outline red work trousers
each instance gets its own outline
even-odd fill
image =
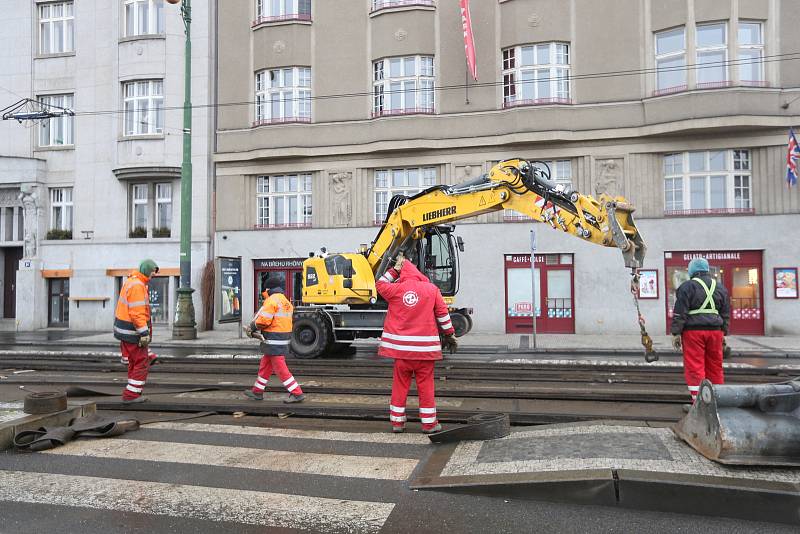
[[[122,359],[128,361],[128,383],[122,394],[122,399],[129,400],[138,398],[142,393],[148,374],[151,360],[156,356],[151,357],[147,347],[140,347],[135,343],[129,343],[124,341],[120,343]]]
[[[406,419],[406,402],[412,378],[416,380],[419,402],[419,411],[423,429],[429,430],[434,428],[438,422],[436,412],[434,386],[434,360],[419,360],[395,359],[394,364],[392,392],[390,410],[390,420],[392,425],[396,427],[404,427]]]
[[[719,330],[687,330],[682,333],[682,341],[685,379],[693,402],[695,401],[702,381],[707,378],[714,384],[724,384],[724,379],[722,363],[723,359],[723,332]]]
[[[284,386],[293,395],[298,396],[303,394],[302,390],[285,363],[285,357],[281,355],[274,356],[268,355],[263,355],[261,361],[257,379],[252,389],[253,392],[260,395],[263,394],[270,376],[274,370]]]

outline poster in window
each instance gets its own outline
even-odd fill
[[[639,281],[638,298],[643,299],[659,299],[658,286],[658,270],[639,270]]]
[[[775,298],[780,299],[798,299],[798,268],[794,267],[781,267],[774,269]]]
[[[242,270],[242,265],[241,258],[230,258],[220,257],[219,262],[220,284],[220,316],[219,323],[232,322],[238,322],[241,320]]]

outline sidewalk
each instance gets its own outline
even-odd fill
[[[639,335],[559,334],[538,334],[534,350],[531,335],[471,333],[459,338],[460,348],[473,351],[510,352],[543,352],[638,353],[643,352]],[[198,339],[189,341],[173,340],[169,330],[162,328],[156,330],[152,347],[180,347],[228,351],[255,346],[255,341],[238,335],[238,331],[229,328],[198,333]],[[759,336],[728,336],[727,340],[734,353],[751,354],[773,353],[777,355],[791,355],[800,357],[800,336],[769,337]],[[53,340],[52,330],[43,330],[31,333],[19,334],[20,341],[16,344],[41,345],[98,346],[119,346],[111,333],[85,333],[69,332],[65,339]],[[661,354],[674,352],[671,345],[671,336],[653,335],[654,349]],[[366,349],[377,346],[378,340],[368,339],[355,341],[354,347]],[[5,344],[15,344],[13,335],[1,338]]]

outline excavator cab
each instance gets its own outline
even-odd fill
[[[425,231],[424,236],[415,243],[414,262],[420,271],[428,277],[432,283],[438,287],[444,297],[453,297],[457,293],[459,284],[458,257],[458,250],[463,251],[463,241],[454,235],[454,225],[443,225],[429,228]]]

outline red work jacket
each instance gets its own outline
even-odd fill
[[[405,261],[399,274],[394,268],[388,270],[376,283],[377,291],[388,303],[388,311],[378,354],[388,358],[419,360],[436,360],[442,358],[439,334],[449,335],[454,333],[447,306],[438,288],[427,279],[412,262]]]

